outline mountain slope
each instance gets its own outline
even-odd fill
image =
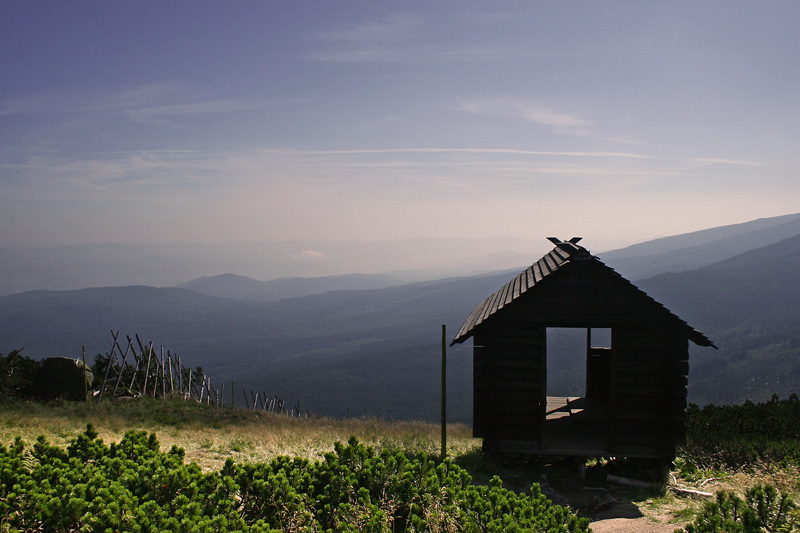
[[[800,263],[800,234],[772,244],[693,271],[661,275],[638,282],[639,286],[710,337],[720,347],[720,351],[693,350],[690,376],[690,400],[699,403],[740,403],[746,400],[765,401],[775,394],[785,397],[800,392]]]
[[[26,355],[37,358],[57,355],[74,356],[80,354],[82,344],[86,346],[88,357],[111,349],[110,331],[122,330],[123,335],[139,333],[155,335],[171,331],[170,339],[180,338],[181,333],[191,337],[192,331],[187,325],[208,315],[224,315],[248,304],[234,300],[214,297],[178,288],[163,289],[141,286],[96,288],[71,291],[35,291],[0,297],[0,339],[3,343],[0,352],[24,347]]]
[[[697,326],[720,332],[738,327],[742,324],[761,325],[800,321],[800,234],[778,242],[692,271],[662,274],[636,283],[639,287]]]
[[[459,326],[476,302],[502,285],[509,273],[454,279],[366,291],[337,291],[279,302],[256,304],[212,297],[183,289],[159,289],[148,287],[107,288],[60,292],[41,291],[0,298],[0,330],[5,351],[25,346],[26,356],[79,355],[81,345],[86,345],[88,357],[111,349],[111,330],[122,330],[123,336],[136,334],[182,356],[188,366],[202,366],[216,382],[235,380],[238,387],[246,387],[289,398],[299,397],[312,412],[341,415],[375,415],[397,418],[435,418],[438,409],[437,382],[441,324],[448,324],[452,332]],[[463,357],[454,361],[451,376],[459,396],[469,395],[471,359]],[[454,420],[469,420],[466,403],[462,412],[451,411]],[[408,400],[402,400],[414,387],[419,388]]]
[[[667,272],[687,271],[705,266],[737,255],[741,253],[775,243],[783,239],[800,234],[800,213],[776,217],[760,219],[744,223],[708,229],[691,233],[658,239],[601,254],[603,261],[629,279],[636,280]]]

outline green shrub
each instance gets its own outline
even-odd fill
[[[693,523],[687,525],[684,531],[688,533],[734,532],[748,533],[775,532],[787,533],[800,532],[800,517],[797,507],[787,494],[779,494],[775,488],[769,485],[763,486],[759,485],[747,490],[744,501],[731,492],[719,491],[714,502],[708,502]]]
[[[203,473],[195,464],[185,464],[183,451],[174,447],[167,453],[160,452],[156,436],[131,430],[118,444],[104,445],[90,426],[65,449],[49,445],[42,436],[31,449],[18,440],[9,448],[0,446],[0,524],[4,531],[44,530],[49,531],[261,531],[284,530],[331,531],[517,531],[587,532],[589,520],[581,519],[547,499],[535,484],[528,495],[505,490],[497,476],[486,486],[474,486],[468,473],[456,465],[424,454],[409,455],[396,451],[376,452],[352,439],[347,445],[339,444],[320,461],[279,457],[267,463],[237,465],[229,460],[219,472]]]
[[[24,396],[30,394],[32,386],[38,374],[40,367],[40,362],[22,355],[20,350],[13,350],[6,355],[0,354],[0,401],[5,401],[15,397]]]
[[[701,409],[695,405],[689,406],[687,424],[687,443],[680,452],[683,457],[701,468],[746,468],[759,463],[780,466],[784,464],[800,465],[800,399],[794,394],[786,400],[779,400],[776,395],[768,402],[757,404],[749,402],[739,406],[723,406],[707,405]]]

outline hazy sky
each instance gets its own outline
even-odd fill
[[[20,246],[64,243],[340,239],[374,240],[419,237],[559,236],[631,241],[800,211],[800,2],[493,2],[237,1],[37,2],[8,0],[0,3],[0,246]]]

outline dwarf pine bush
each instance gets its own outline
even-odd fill
[[[732,492],[721,491],[716,494],[716,501],[707,503],[692,524],[688,524],[685,529],[686,533],[729,532],[754,533],[793,533],[800,532],[800,515],[796,505],[786,493],[779,494],[775,487],[758,485],[747,490],[744,501]]]
[[[353,439],[346,445],[339,443],[320,462],[280,456],[267,463],[237,464],[229,460],[219,472],[203,473],[197,465],[185,463],[183,451],[176,447],[161,453],[155,434],[129,431],[118,444],[105,445],[90,426],[65,449],[52,446],[41,436],[30,449],[18,438],[9,448],[0,446],[0,531],[191,531],[195,532],[228,531],[510,531],[587,532],[589,523],[547,499],[535,484],[528,494],[517,494],[502,487],[501,480],[495,476],[487,486],[474,486],[468,472],[446,460],[441,461],[425,454],[409,455],[402,452],[385,450],[379,453]]]

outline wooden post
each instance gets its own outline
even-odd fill
[[[443,460],[447,455],[447,442],[446,419],[446,325],[442,324],[442,339],[441,343],[442,347],[441,374],[441,456]]]
[[[85,388],[85,397],[87,404],[89,400],[88,392],[87,373],[86,361],[85,350],[85,345],[83,345],[82,348],[83,373],[83,377]]]
[[[119,371],[112,396],[112,398],[116,397],[117,388],[122,377],[122,374],[126,366],[126,358],[128,351],[132,346],[132,342],[129,340],[128,346],[123,354]],[[135,354],[135,348],[134,351]]]
[[[162,399],[166,399],[166,369],[164,355],[163,346],[161,346],[160,355],[160,359],[162,374]]]
[[[115,334],[112,329],[113,342],[111,354],[109,354],[108,364],[102,385],[98,397],[98,404],[101,400],[106,386],[107,381],[109,372],[113,362],[116,358],[116,350],[118,345],[118,341],[119,331]]]
[[[145,374],[145,378],[143,386],[143,395],[146,396],[147,392],[147,385],[148,385],[150,365],[152,353],[152,345],[149,345],[148,353],[148,357],[146,367]]]
[[[176,355],[177,368],[178,382],[178,387],[179,393],[182,397],[183,391],[183,386],[184,378],[183,374],[184,370],[180,357]]]
[[[169,369],[170,389],[170,393],[174,395],[174,389],[173,370],[173,366],[171,353],[170,353],[168,349],[167,354],[167,365]]]
[[[134,375],[129,388],[133,391],[133,386],[135,382],[138,375],[138,370],[141,365],[140,361],[144,356],[145,351],[139,335],[135,333],[135,337],[140,350],[140,357],[136,357],[137,364],[134,370]],[[146,387],[139,391],[143,396],[147,395]],[[148,349],[152,348],[152,340],[148,345]],[[128,338],[129,343],[132,343],[132,340],[129,335]],[[136,355],[135,346],[133,352],[135,357]]]
[[[129,385],[129,389],[132,391],[134,390],[134,386],[136,378],[137,378],[139,366],[139,357],[136,357],[135,347],[133,351],[136,364],[133,373],[131,381]],[[137,335],[137,339],[138,341],[138,337]]]
[[[152,341],[149,348],[153,355],[154,365],[154,370],[155,374],[153,382],[153,398],[156,398],[159,384],[159,371],[160,365],[158,356],[152,348]]]

